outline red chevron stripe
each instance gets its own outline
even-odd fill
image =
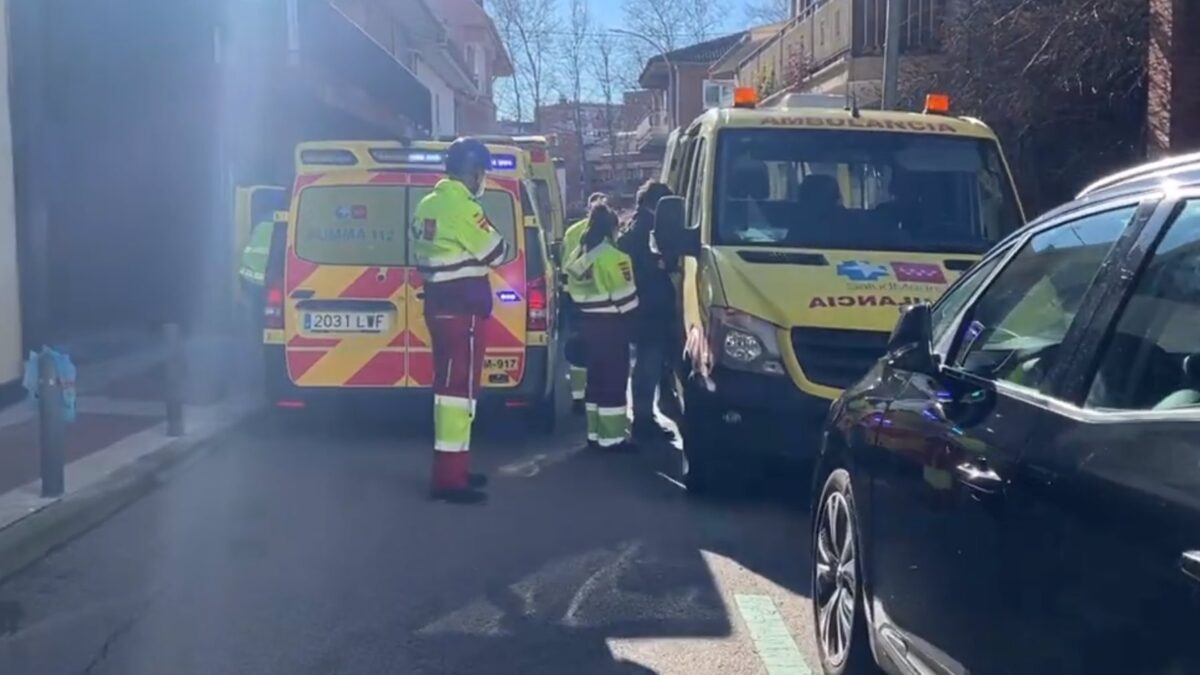
[[[405,376],[406,355],[402,352],[392,352],[384,351],[376,354],[358,371],[344,383],[348,386],[392,386],[401,381]]]
[[[370,184],[400,185],[409,184],[409,174],[401,171],[381,171],[377,172],[373,172],[368,180]]]
[[[415,382],[417,386],[432,386],[434,373],[432,353],[410,353],[408,360],[408,376]]]
[[[306,174],[297,177],[294,186],[294,192],[298,194],[301,190],[323,178],[325,174]]]
[[[410,185],[422,187],[430,187],[436,185],[444,176],[440,174],[432,173],[408,173]]]
[[[339,298],[374,299],[390,299],[398,290],[404,286],[405,270],[394,268],[385,268],[371,267],[362,272],[356,279],[339,294]],[[384,271],[384,279],[380,282],[379,275],[380,270]]]
[[[285,267],[287,291],[291,291],[303,284],[312,274],[316,272],[319,266],[316,264],[298,257],[296,254],[294,246],[289,246],[287,252],[287,259]]]
[[[289,375],[294,382],[300,379],[310,369],[328,353],[328,351],[289,351],[287,354],[287,364]]]
[[[524,347],[524,342],[511,333],[502,323],[494,318],[485,321],[484,328],[487,348],[519,348]]]
[[[408,271],[408,284],[411,289],[421,289],[424,285],[424,281],[422,276],[418,270],[414,268],[410,268]]]

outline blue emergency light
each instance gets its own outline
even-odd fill
[[[443,152],[423,150],[414,150],[394,148],[375,148],[369,150],[371,157],[378,163],[413,165],[438,166],[444,165],[445,156]],[[511,171],[517,169],[517,156],[510,154],[492,154],[490,168],[496,171]]]
[[[507,154],[493,154],[491,157],[491,170],[515,170],[517,166],[517,160],[515,155]]]
[[[302,163],[313,165],[323,165],[352,166],[357,164],[357,159],[352,151],[343,149],[310,149],[301,151],[300,158]]]
[[[520,297],[515,291],[509,290],[503,290],[496,293],[501,302],[507,303],[520,302]]]

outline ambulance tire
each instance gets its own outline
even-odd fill
[[[703,394],[690,382],[684,393],[684,409],[682,430],[683,444],[683,480],[689,496],[701,498],[722,495],[731,489],[728,461],[721,455],[720,430],[713,422],[719,419],[711,406],[704,405]]]

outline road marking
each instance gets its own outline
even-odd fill
[[[657,475],[676,487],[683,490],[687,489],[685,484],[660,471],[656,472]]]
[[[812,675],[812,672],[804,660],[793,638],[789,632],[773,600],[766,595],[735,594],[735,601],[741,615],[751,634],[757,652],[770,675]]]
[[[531,457],[506,464],[500,467],[497,471],[501,476],[523,478],[532,478],[548,467],[565,461],[585,450],[586,446],[580,444],[579,446],[556,452],[539,453]]]

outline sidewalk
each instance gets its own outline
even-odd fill
[[[40,495],[40,456],[37,408],[31,400],[0,410],[0,533],[61,500],[103,484],[105,480],[152,455],[181,444],[193,446],[236,424],[257,408],[259,394],[244,383],[228,383],[241,370],[233,365],[242,362],[236,346],[225,340],[199,339],[186,343],[186,372],[192,374],[185,389],[185,436],[181,439],[167,437],[165,427],[164,347],[152,341],[131,342],[126,349],[115,348],[97,359],[86,358],[79,364],[77,418],[66,430],[65,456],[68,463],[65,470],[66,494],[59,499],[43,499]]]

